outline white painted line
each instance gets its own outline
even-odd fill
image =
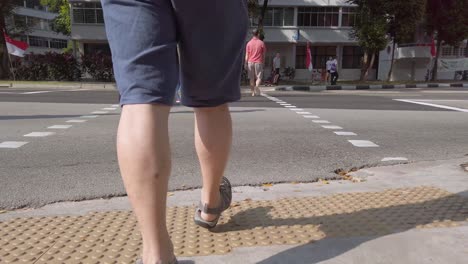
[[[92,112],[92,114],[106,114],[109,112],[107,111],[96,111]]]
[[[87,91],[92,89],[84,89],[80,88],[80,89],[65,90],[61,90],[62,92],[66,92],[65,91],[67,92],[80,91]]]
[[[120,105],[119,104],[115,104],[110,107],[120,107]]]
[[[314,115],[313,115],[304,115],[304,118],[313,119],[317,119],[321,117]]]
[[[36,94],[45,93],[49,93],[53,91],[35,91],[33,92],[28,92],[20,93],[21,94],[25,94],[23,95],[30,94]]]
[[[28,142],[11,141],[7,141],[0,143],[0,148],[10,148],[15,149],[13,148],[18,148],[28,143]]]
[[[71,120],[65,121],[68,123],[83,123],[87,121],[88,120],[84,120],[74,119],[76,120]]]
[[[412,100],[402,99],[393,99],[396,101],[411,103],[416,104],[428,106],[445,109],[468,113],[468,109],[459,108],[436,104],[426,103]]]
[[[346,136],[355,136],[358,134],[351,132],[337,131],[333,133],[337,134],[335,135]]]
[[[391,161],[408,161],[408,159],[404,157],[388,157],[384,158],[381,160],[382,162]]]
[[[417,101],[428,102],[445,102],[443,101],[450,102],[467,102],[468,100],[457,100],[449,99],[445,100],[441,99],[434,100],[436,99],[417,99]]]
[[[71,125],[54,125],[47,128],[52,129],[67,129],[73,126]]]
[[[286,104],[286,102],[282,101],[276,101],[276,103],[281,104]]]
[[[280,105],[285,106],[290,106],[292,104],[284,103],[280,103]]]
[[[350,143],[357,147],[379,147],[378,145],[370,141],[364,140],[348,140]]]
[[[326,120],[312,120],[312,122],[319,124],[329,124],[330,122]]]
[[[84,116],[80,116],[80,118],[95,118],[99,116],[97,115],[82,115]]]
[[[296,106],[290,105],[288,105],[284,107],[288,108],[296,108]]]
[[[322,126],[323,128],[328,129],[335,129],[336,130],[343,129],[343,128],[339,126],[329,125],[330,126],[324,125],[326,126]]]
[[[112,111],[118,109],[116,108],[102,108],[102,110],[108,110]]]
[[[312,114],[309,112],[297,112],[297,114],[306,115]]]
[[[34,132],[24,135],[24,137],[44,137],[48,136],[53,135],[56,133],[54,132]]]
[[[302,111],[305,109],[295,108],[290,108],[290,110],[295,111]]]

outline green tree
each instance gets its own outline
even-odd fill
[[[58,13],[58,16],[53,19],[51,26],[52,30],[56,32],[61,33],[68,36],[71,34],[71,27],[70,6],[68,0],[41,0],[41,4],[48,7],[51,12]]]
[[[11,16],[14,8],[13,1],[11,0],[2,0],[0,3],[0,79],[7,79],[10,73],[9,60],[8,52],[6,46],[6,42],[3,34],[3,30],[7,31],[6,24],[6,19]]]
[[[394,0],[390,1],[382,1],[382,9],[384,12],[389,25],[388,29],[388,33],[393,43],[392,56],[390,68],[388,75],[388,82],[390,79],[393,71],[394,59],[394,53],[396,44],[411,42],[414,38],[414,32],[418,25],[420,25],[423,20],[426,8],[426,0]]]
[[[432,81],[437,80],[437,68],[441,45],[444,44],[455,46],[459,46],[462,41],[468,37],[468,5],[466,0],[428,0],[426,12],[426,23],[428,32],[434,34],[437,44],[437,53],[432,76]]]
[[[350,35],[352,39],[356,39],[363,50],[364,54],[362,61],[360,80],[363,81],[367,80],[370,68],[374,65],[376,54],[387,46],[388,42],[387,34],[388,30],[388,25],[387,20],[378,5],[376,5],[376,1],[351,0],[349,2],[358,6],[356,22]]]

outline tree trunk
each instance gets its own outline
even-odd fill
[[[373,52],[371,56],[371,58],[364,75],[364,81],[367,81],[369,73],[369,72],[373,67],[373,66],[375,59],[375,54],[377,53]]]
[[[263,26],[263,22],[265,15],[267,9],[268,3],[269,0],[264,0],[260,16],[259,18],[258,29],[260,33],[260,37],[263,41],[264,35]]]
[[[364,51],[364,54],[361,67],[360,81],[365,81],[365,72],[367,71],[368,65],[368,51],[366,51],[368,50]]]
[[[5,29],[5,21],[4,17],[1,13],[0,16],[0,79],[8,79],[9,77],[10,72],[9,63],[9,59],[8,52],[6,46],[6,42],[3,33],[3,29]]]
[[[438,66],[438,61],[440,54],[440,52],[442,41],[441,42],[438,38],[437,40],[437,42],[436,55],[435,60],[432,71],[432,77],[431,81],[435,81],[437,80]]]
[[[391,62],[390,69],[388,73],[387,81],[390,81],[391,79],[392,74],[393,70],[394,61],[395,47],[396,46],[395,37],[393,40],[393,45],[391,58]]]
[[[468,70],[464,70],[463,76],[463,80],[468,80]],[[466,44],[465,51],[465,58],[468,58],[468,39]]]

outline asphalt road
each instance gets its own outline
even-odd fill
[[[234,124],[234,142],[231,160],[226,174],[236,186],[274,182],[313,181],[319,178],[332,178],[336,169],[390,164],[403,161],[381,161],[386,158],[405,158],[408,162],[456,158],[468,154],[468,89],[409,89],[395,90],[300,92],[268,92],[266,97],[247,97],[231,105]],[[114,141],[120,108],[115,106],[118,95],[113,91],[91,90],[62,91],[58,90],[10,89],[0,89],[0,209],[10,209],[24,207],[38,207],[52,202],[111,197],[125,195],[117,167]],[[196,187],[200,185],[199,167],[193,145],[193,114],[190,108],[175,106],[170,121],[171,140],[174,162],[170,186],[171,190]],[[16,148],[1,148],[11,141],[28,143]],[[56,134],[37,137],[24,137],[33,132],[52,132]],[[347,140],[361,140],[374,147],[358,147],[359,141],[352,143]],[[72,126],[66,129],[50,129],[55,125]],[[350,132],[356,135],[338,135],[334,132]],[[104,111],[108,113],[91,113],[95,111]],[[96,117],[83,117],[83,115],[96,115]]]

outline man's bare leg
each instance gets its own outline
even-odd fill
[[[255,92],[256,82],[254,78],[251,78],[250,81],[250,87],[252,95],[253,96],[255,96]]]
[[[159,260],[165,263],[173,260],[173,249],[166,226],[166,202],[169,176],[171,169],[171,162],[168,129],[168,118],[170,107],[161,105],[140,104],[136,105],[125,105],[123,108],[118,131],[117,142],[117,149],[120,168],[125,187],[138,221],[143,240],[143,263],[148,264],[158,263]]]
[[[261,93],[259,86],[261,85],[262,81],[262,79],[261,78],[257,78],[255,85],[255,93],[256,95],[260,95]]]
[[[226,104],[217,107],[205,108],[195,108],[195,143],[196,149],[200,163],[203,181],[203,185],[201,197],[202,203],[207,203],[209,208],[217,208],[220,204],[220,193],[219,189],[221,182],[227,163],[232,142],[232,123],[228,105]],[[213,220],[218,216],[202,213],[200,214],[204,220],[209,221]]]

